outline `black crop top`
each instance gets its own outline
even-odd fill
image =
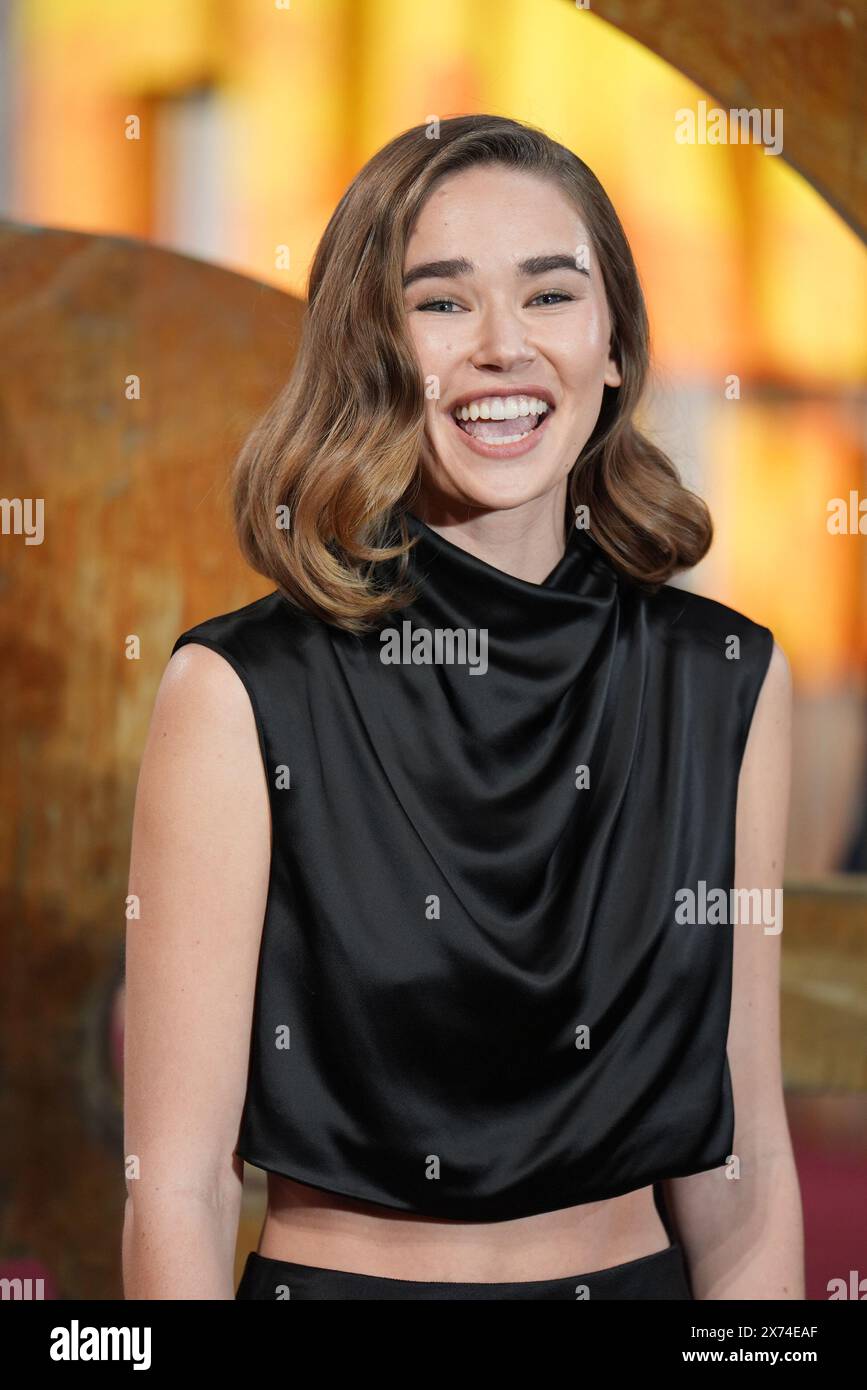
[[[253,1165],[335,1193],[425,1215],[474,1221],[512,1219],[605,1198],[726,1163],[733,1141],[735,1111],[726,1049],[731,999],[733,924],[683,920],[685,897],[733,887],[736,796],[744,746],[774,642],[770,631],[727,606],[667,584],[650,596],[617,572],[588,533],[573,528],[562,558],[541,585],[513,577],[465,551],[407,513],[413,537],[409,574],[423,577],[420,598],[366,637],[354,636],[299,610],[278,592],[184,631],[173,647],[198,642],[224,655],[249,692],[268,781],[272,822],[271,871],[258,966],[247,1088],[236,1153]]]

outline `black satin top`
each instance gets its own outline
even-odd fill
[[[771,657],[772,633],[731,608],[669,585],[649,596],[617,572],[588,534],[572,529],[563,557],[541,585],[515,578],[446,540],[410,514],[410,573],[422,579],[420,598],[367,637],[357,638],[296,609],[279,592],[190,628],[174,644],[203,643],[230,661],[251,698],[269,787],[273,833],[270,882],[259,958],[248,1082],[236,1153],[257,1166],[333,1192],[412,1212],[471,1221],[511,1219],[600,1199],[724,1164],[732,1148],[735,1115],[726,1049],[731,997],[733,926],[678,920],[678,889],[732,888],[738,775],[753,710]],[[467,635],[467,651],[449,650],[446,629]],[[441,660],[383,662],[382,653],[425,656]]]

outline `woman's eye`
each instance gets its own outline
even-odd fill
[[[436,309],[444,305],[449,305],[453,307],[457,307],[454,301],[443,299],[434,300],[428,301],[418,306],[418,310],[429,310]]]
[[[460,308],[455,301],[448,299],[434,299],[423,303],[418,306],[418,311],[435,312],[451,312]],[[534,304],[541,300],[550,303],[568,302],[573,299],[573,295],[558,291],[545,291],[536,296],[530,303]]]
[[[556,302],[568,301],[574,298],[570,295],[562,292],[554,291],[546,291],[535,297],[538,299],[545,299],[552,300]]]

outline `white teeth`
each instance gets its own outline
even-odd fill
[[[453,411],[456,419],[465,420],[491,419],[495,420],[514,419],[531,415],[541,416],[549,410],[548,404],[540,399],[521,395],[505,397],[482,397]]]
[[[492,443],[498,446],[509,444],[528,438],[528,434],[525,433],[508,436],[499,437],[494,440],[486,441]]]

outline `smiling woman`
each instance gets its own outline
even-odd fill
[[[605,387],[621,387],[622,375],[611,350],[612,328],[604,283],[586,226],[573,201],[547,177],[495,164],[468,169],[440,180],[432,190],[413,227],[408,243],[404,281],[410,334],[426,382],[437,382],[437,399],[427,401],[427,449],[421,485],[429,504],[437,491],[479,505],[503,506],[529,504],[551,508],[552,534],[556,541],[567,481],[598,420]],[[473,249],[474,257],[427,258],[444,244]],[[546,244],[573,248],[525,254],[539,237],[543,226]],[[522,468],[480,467],[477,458],[495,461],[522,459]],[[491,209],[508,207],[509,218],[491,217]],[[472,377],[476,389],[462,389]]]
[[[469,116],[443,121],[434,140],[424,126],[404,132],[365,164],[339,202],[317,249],[309,277],[307,319],[293,375],[242,450],[236,466],[236,517],[240,542],[249,562],[310,613],[359,634],[409,594],[398,570],[374,574],[371,567],[405,553],[409,533],[400,527],[398,547],[388,545],[391,520],[444,485],[468,508],[533,503],[556,519],[547,550],[559,543],[559,503],[590,508],[593,538],[620,569],[640,582],[657,585],[704,556],[712,537],[706,504],[682,485],[670,460],[637,429],[633,418],[648,375],[648,319],[638,276],[620,219],[598,180],[583,160],[539,131],[501,117]],[[279,532],[273,518],[288,506],[293,527]],[[496,424],[502,407],[504,421],[532,420],[533,430]],[[454,418],[459,406],[476,407],[463,420]],[[562,483],[562,498],[551,493],[553,482]]]
[[[457,426],[467,435],[472,447],[484,446],[504,446],[524,442],[528,447],[535,446],[540,440],[529,441],[529,436],[547,423],[550,413],[556,408],[552,402],[542,398],[542,388],[528,388],[535,393],[528,396],[514,393],[514,389],[504,388],[502,394],[489,393],[482,397],[472,396],[468,404],[459,403],[452,410],[451,415]],[[500,457],[505,456],[501,448],[493,451],[481,450],[483,456]],[[515,457],[515,451],[511,450],[508,456]]]
[[[130,886],[157,920],[128,940],[127,1151],[141,1156],[124,1235],[130,1295],[233,1297],[228,1274],[245,1161],[268,1171],[268,1212],[237,1298],[543,1300],[798,1296],[797,1196],[779,1078],[774,937],[737,938],[729,920],[698,928],[677,912],[683,890],[699,881],[714,893],[779,887],[787,784],[787,668],[770,632],[745,615],[664,582],[705,553],[711,534],[707,509],[632,422],[647,370],[647,321],[637,275],[618,217],[589,168],[542,133],[501,117],[446,120],[432,142],[421,128],[403,133],[361,170],[334,213],[314,260],[304,334],[293,378],[243,450],[236,477],[237,530],[250,561],[278,585],[269,596],[180,633],[163,680],[139,783]]]

